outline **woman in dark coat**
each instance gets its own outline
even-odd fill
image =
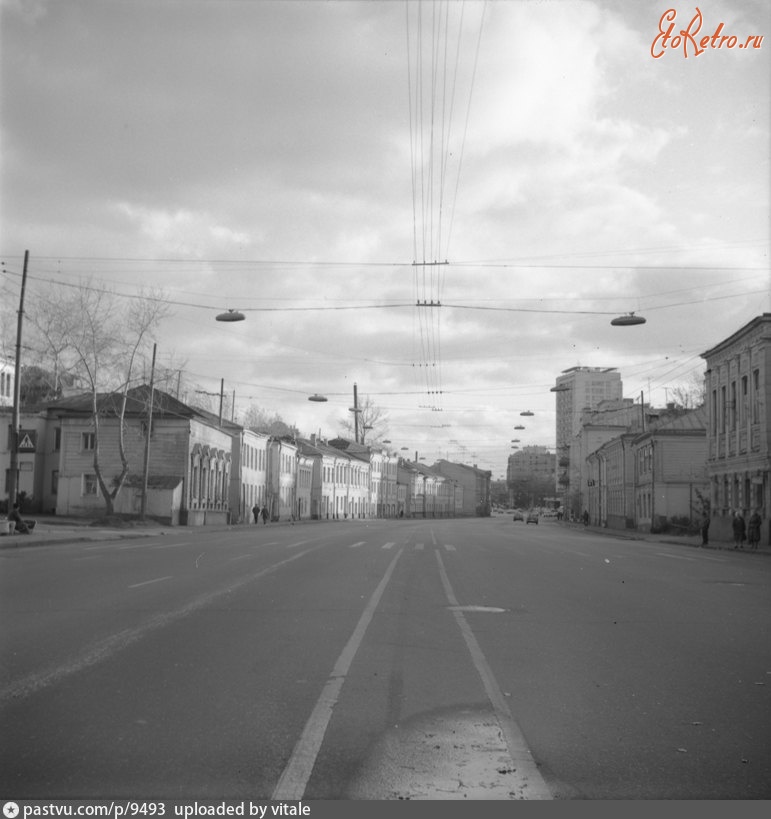
[[[757,549],[760,539],[761,517],[758,510],[756,508],[748,521],[747,532],[747,538],[750,549]]]
[[[744,519],[738,509],[734,513],[732,524],[734,540],[734,549],[743,548],[743,544],[746,537],[746,528]]]

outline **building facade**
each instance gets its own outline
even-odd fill
[[[756,509],[762,517],[761,543],[769,544],[769,511],[771,507],[771,443],[771,313],[764,313],[746,324],[736,332],[702,354],[706,362],[705,389],[708,413],[707,424],[707,467],[711,513],[711,535],[719,539],[730,539],[732,511],[739,510],[747,518]]]
[[[435,472],[453,481],[460,487],[462,498],[461,514],[465,516],[490,516],[492,511],[491,488],[491,481],[492,473],[488,470],[482,470],[475,466],[471,466],[456,463],[445,460],[439,460],[430,468]]]
[[[581,495],[581,473],[584,461],[580,460],[581,454],[574,449],[574,441],[582,427],[582,412],[595,409],[603,402],[622,399],[623,386],[617,368],[576,366],[562,371],[553,389],[556,394],[556,444],[559,467],[556,474],[555,487],[557,496],[561,497],[563,510],[571,510],[576,514],[581,514],[582,500]]]

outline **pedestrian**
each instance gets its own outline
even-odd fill
[[[708,545],[708,535],[710,523],[710,518],[709,513],[705,512],[702,519],[701,530],[702,542],[702,546]]]
[[[18,503],[14,503],[11,512],[8,516],[8,520],[15,522],[15,531],[24,534],[30,534],[30,529],[22,517],[20,512]]]
[[[260,508],[258,504],[255,504],[252,510],[253,515],[254,523],[258,523],[259,521],[260,512]]]
[[[585,510],[583,514],[583,523],[585,527],[587,527],[589,522],[589,514],[587,510]]]
[[[735,510],[732,522],[732,526],[734,539],[734,549],[743,548],[743,544],[746,538],[746,528],[745,521],[739,509]]]
[[[748,522],[747,529],[747,539],[750,549],[757,550],[760,538],[761,518],[758,509],[755,509]]]
[[[261,513],[264,526],[267,522],[268,518],[268,510],[267,505],[262,508],[262,512]]]

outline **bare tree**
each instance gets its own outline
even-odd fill
[[[128,392],[134,377],[134,372],[149,344],[152,332],[170,310],[158,293],[141,293],[126,304],[113,293],[84,282],[72,292],[57,288],[39,299],[30,317],[39,332],[43,350],[58,366],[63,366],[80,378],[91,398],[91,417],[94,429],[94,471],[108,515],[113,513],[115,501],[129,473],[130,467],[125,447],[125,416]],[[101,464],[100,422],[104,414],[115,414],[118,419],[118,453],[122,470],[108,483]]]
[[[271,435],[280,436],[289,435],[293,437],[299,437],[299,431],[296,426],[288,424],[275,412],[272,416],[266,411],[256,405],[251,405],[247,410],[244,416],[243,422],[243,426],[253,431]]]
[[[371,443],[378,443],[388,435],[388,416],[381,408],[376,405],[370,396],[364,396],[358,407],[359,424],[358,422],[359,440]],[[350,417],[341,418],[340,424],[348,438],[355,438],[356,427],[352,412]]]
[[[692,373],[689,379],[685,382],[669,389],[673,401],[676,405],[685,409],[694,409],[704,405],[705,397],[705,389],[704,374]]]

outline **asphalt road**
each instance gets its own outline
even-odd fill
[[[771,793],[771,562],[765,557],[627,540],[543,522],[536,527],[499,518],[441,521],[347,521],[309,526],[257,527],[217,532],[190,530],[139,540],[63,544],[0,552],[0,793],[4,798],[343,799],[769,799]]]

